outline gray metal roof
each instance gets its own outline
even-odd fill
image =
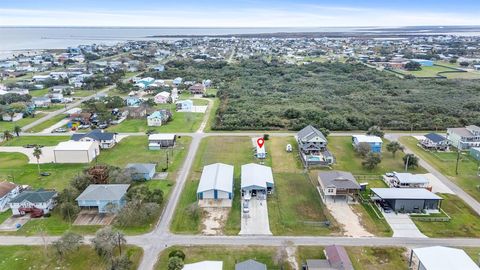
[[[440,246],[431,246],[433,247],[415,248],[414,247],[413,252],[426,270],[450,270],[454,269],[471,270],[476,270],[480,269],[472,259],[468,256],[466,252],[460,249],[446,247]]]
[[[427,184],[430,182],[429,181],[425,176],[417,174],[405,173],[397,173],[395,172],[394,174],[397,179],[400,183],[409,184]]]
[[[208,165],[204,167],[202,173],[199,185],[197,189],[197,193],[198,193],[210,190],[219,190],[232,193],[233,191],[233,181],[234,167],[230,165],[219,163]]]
[[[265,264],[256,261],[254,260],[250,259],[236,264],[235,266],[235,270],[267,270],[267,268]]]
[[[304,141],[309,141],[313,138],[318,136],[319,137],[324,141],[326,142],[327,140],[323,134],[323,133],[318,130],[314,127],[310,125],[308,125],[297,133],[297,136],[299,140]]]
[[[146,163],[129,163],[128,165],[127,163],[126,169],[133,169],[136,173],[140,173],[144,174],[145,173],[149,173],[156,170],[156,164]]]
[[[77,201],[82,200],[104,200],[115,201],[120,200],[124,196],[128,189],[130,185],[128,184],[112,184],[100,185],[92,184],[87,187],[76,199]]]
[[[104,131],[99,129],[96,129],[88,133],[81,133],[73,134],[71,138],[71,140],[77,141],[85,137],[88,137],[98,141],[102,141],[113,140],[114,138],[115,133],[105,132]]]
[[[331,267],[329,262],[327,260],[313,259],[308,259],[307,258],[306,263],[308,267],[308,270],[335,270],[335,268]]]
[[[254,187],[267,188],[267,183],[274,184],[272,169],[270,167],[257,164],[253,163],[249,163],[241,166],[241,188],[243,189],[249,187]]]
[[[360,185],[357,182],[355,178],[350,172],[338,171],[326,171],[324,172],[319,172],[318,175],[319,181],[322,187],[334,187],[342,189],[360,189]]]
[[[25,191],[21,193],[15,197],[9,202],[12,203],[20,203],[24,201],[28,201],[32,203],[41,203],[49,201],[51,199],[57,195],[57,192],[53,191],[49,191],[39,190],[37,191]]]
[[[371,188],[372,192],[382,199],[404,199],[409,200],[407,199],[430,200],[442,200],[442,198],[424,188]]]

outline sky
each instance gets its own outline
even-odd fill
[[[318,0],[265,0],[261,1],[247,0],[236,1],[222,0],[185,0],[170,1],[154,0],[75,0],[0,0],[0,26],[117,26],[184,27],[320,27],[343,26],[398,26],[453,25],[480,25],[480,0],[402,0],[332,0],[328,1]]]

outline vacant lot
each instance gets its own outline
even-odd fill
[[[147,119],[128,119],[117,125],[114,125],[108,128],[109,131],[116,132],[144,132],[148,130],[154,130],[160,132],[194,132],[198,129],[203,118],[205,114],[201,113],[179,112],[173,112],[173,119],[165,125],[158,127],[151,127],[147,126]]]
[[[406,251],[404,248],[384,247],[345,247],[348,253],[353,265],[356,270],[403,270],[408,268],[408,261],[405,255]]]
[[[477,238],[480,237],[480,216],[476,213],[457,196],[449,194],[440,194],[444,199],[441,205],[442,209],[451,217],[451,220],[447,222],[436,222],[418,221],[413,219],[415,223],[422,233],[430,237],[473,237]]]
[[[480,201],[480,190],[476,187],[479,185],[480,177],[478,174],[478,162],[467,153],[463,153],[460,155],[460,159],[458,171],[458,176],[455,172],[457,153],[453,152],[448,153],[434,152],[429,152],[424,150],[416,145],[418,141],[412,137],[401,137],[400,142],[406,145],[411,150],[438,170],[468,193],[478,201]]]
[[[202,140],[197,153],[189,179],[186,183],[178,204],[172,224],[172,231],[179,233],[199,233],[201,230],[201,225],[202,215],[196,207],[196,192],[203,167],[207,165],[219,162],[235,166],[234,173],[234,198],[229,217],[225,225],[224,231],[228,234],[237,234],[240,230],[240,175],[241,165],[253,162],[252,151],[252,145],[250,137],[207,137]]]
[[[46,146],[55,146],[59,143],[64,141],[68,141],[70,138],[70,136],[21,136],[19,137],[15,137],[12,139],[8,141],[4,141],[3,143],[0,143],[1,146],[23,146],[29,144],[36,144]]]
[[[34,116],[36,117],[27,117],[15,122],[8,122],[0,121],[0,133],[2,133],[7,130],[9,130],[13,135],[13,130],[15,126],[19,126],[22,127],[31,123],[46,115],[43,113],[38,113]]]
[[[64,114],[60,114],[50,119],[35,126],[30,129],[25,131],[26,132],[30,132],[34,133],[43,131],[43,130],[52,126],[62,120],[66,118],[66,115]]]
[[[81,270],[87,269],[94,270],[107,269],[108,263],[98,256],[91,246],[80,246],[80,249],[69,254],[62,260],[57,257],[53,248],[49,247],[45,250],[40,246],[0,246],[0,269],[58,269]],[[137,269],[143,253],[142,249],[138,247],[129,246],[125,252],[133,263],[131,270]]]
[[[184,247],[186,246],[175,246],[169,248],[161,253],[155,269],[160,270],[167,270],[169,252],[178,249],[183,251],[186,255],[185,262],[186,264],[198,262],[206,260],[217,261],[223,261],[223,269],[234,269],[236,263],[250,259],[254,259],[267,265],[267,269],[276,270],[283,266],[285,270],[291,269],[288,264],[279,263],[275,261],[276,248],[272,247],[262,247],[250,246],[246,247],[218,246]],[[283,260],[284,258],[279,259]]]

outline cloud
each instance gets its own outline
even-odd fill
[[[94,11],[88,10],[66,11],[58,10],[8,9],[0,9],[0,25],[9,26],[122,26],[193,27],[318,27],[341,26],[401,26],[424,25],[480,25],[480,17],[468,14],[459,14],[451,12],[429,12],[367,8],[345,7],[297,4],[286,7],[266,8],[265,7],[228,9],[223,7],[204,9],[171,9],[115,11],[101,10]]]

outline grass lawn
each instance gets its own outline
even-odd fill
[[[160,132],[195,132],[199,127],[205,114],[201,113],[179,112],[173,112],[173,119],[165,125],[158,127],[151,127],[147,126],[147,119],[128,119],[117,125],[112,126],[108,128],[109,131],[116,132],[144,132],[148,130],[154,130]]]
[[[193,105],[198,106],[205,106],[209,104],[208,100],[200,99],[192,99],[193,103]]]
[[[51,112],[55,111],[66,108],[64,104],[54,104],[46,108],[38,108],[37,111],[46,112]]]
[[[430,67],[428,66],[423,66],[422,65],[421,70],[415,71],[399,70],[395,70],[404,74],[409,74],[413,75],[417,77],[437,77],[439,72],[450,71],[455,71],[455,69],[446,67],[438,66],[435,65]]]
[[[171,230],[176,233],[199,233],[201,230],[201,215],[192,215],[188,209],[192,204],[196,204],[196,192],[203,167],[207,165],[219,162],[235,166],[234,175],[235,187],[235,191],[233,203],[229,217],[225,225],[224,231],[228,234],[238,234],[240,227],[240,170],[241,165],[253,162],[251,141],[249,137],[207,137],[202,140],[197,153],[189,179],[186,183],[178,204],[172,223]]]
[[[463,248],[464,251],[470,256],[473,261],[477,262],[479,258],[480,251],[480,247],[469,247],[467,248]]]
[[[249,259],[253,259],[267,265],[267,269],[280,269],[281,266],[276,263],[274,259],[276,252],[276,248],[272,247],[245,246],[241,247],[223,246],[201,246],[195,247],[175,246],[167,249],[160,254],[159,259],[155,267],[156,270],[168,270],[168,255],[172,250],[179,249],[183,251],[186,255],[185,264],[198,262],[206,260],[223,261],[223,269],[234,269],[236,263],[244,261]],[[283,264],[285,270],[290,269],[288,265]]]
[[[216,113],[218,108],[220,104],[220,100],[218,98],[214,98],[213,101],[212,106],[210,109],[208,120],[204,131],[207,132],[212,131],[212,126],[216,118]]]
[[[74,94],[71,96],[76,97],[83,97],[90,96],[95,94],[95,91],[93,90],[74,90]],[[104,89],[98,89],[97,92],[98,92]]]
[[[32,97],[41,97],[49,93],[49,89],[47,88],[43,89],[37,90],[30,90],[29,93]]]
[[[351,137],[338,137],[330,136],[328,139],[328,148],[333,154],[336,160],[336,164],[333,165],[333,169],[338,170],[348,171],[355,175],[382,175],[388,172],[396,171],[400,172],[404,171],[404,166],[402,158],[404,154],[401,152],[397,152],[395,157],[395,159],[391,153],[386,151],[386,145],[389,141],[384,139],[384,144],[382,150],[382,161],[377,167],[372,170],[365,169],[362,165],[362,160],[355,151],[351,143]],[[415,169],[410,169],[409,172],[414,173],[426,173],[425,169],[420,167]]]
[[[450,79],[480,79],[480,72],[470,71],[468,72],[449,73],[440,74]]]
[[[63,260],[57,257],[53,248],[50,245],[46,250],[40,246],[0,246],[0,269],[62,269],[79,270],[88,269],[95,270],[106,269],[108,265],[107,262],[96,254],[93,248],[87,245],[83,245],[78,250],[66,255]],[[125,252],[133,263],[131,270],[137,269],[143,254],[143,252],[141,248],[133,246],[128,246]]]
[[[356,270],[399,270],[403,270],[408,268],[408,262],[407,258],[404,254],[406,253],[406,249],[402,248],[390,247],[345,247],[348,253],[353,265]]]
[[[13,134],[13,130],[15,126],[19,126],[22,127],[31,123],[46,115],[42,113],[38,113],[34,116],[36,117],[27,117],[15,122],[8,122],[0,121],[0,133],[2,133],[6,130],[8,130],[12,132]]]
[[[68,136],[21,136],[19,137],[15,137],[12,139],[8,141],[4,141],[3,143],[0,143],[1,146],[23,146],[27,144],[37,144],[45,146],[55,146],[60,142],[67,141],[71,138]]]
[[[449,194],[440,194],[444,199],[441,205],[442,209],[451,217],[451,220],[447,222],[434,222],[420,221],[413,219],[415,223],[422,233],[430,237],[473,237],[477,238],[480,237],[480,216],[477,214],[457,196]]]
[[[62,120],[66,118],[66,115],[62,113],[56,116],[37,125],[28,130],[25,131],[28,132],[34,133],[43,131],[43,130],[52,126]]]
[[[405,145],[417,155],[441,172],[441,173],[459,186],[478,201],[480,201],[480,191],[477,187],[479,184],[480,177],[478,175],[478,162],[467,153],[462,153],[459,164],[458,175],[455,172],[456,160],[457,152],[444,153],[438,152],[428,152],[417,146],[417,140],[412,137],[401,137],[400,142]]]

